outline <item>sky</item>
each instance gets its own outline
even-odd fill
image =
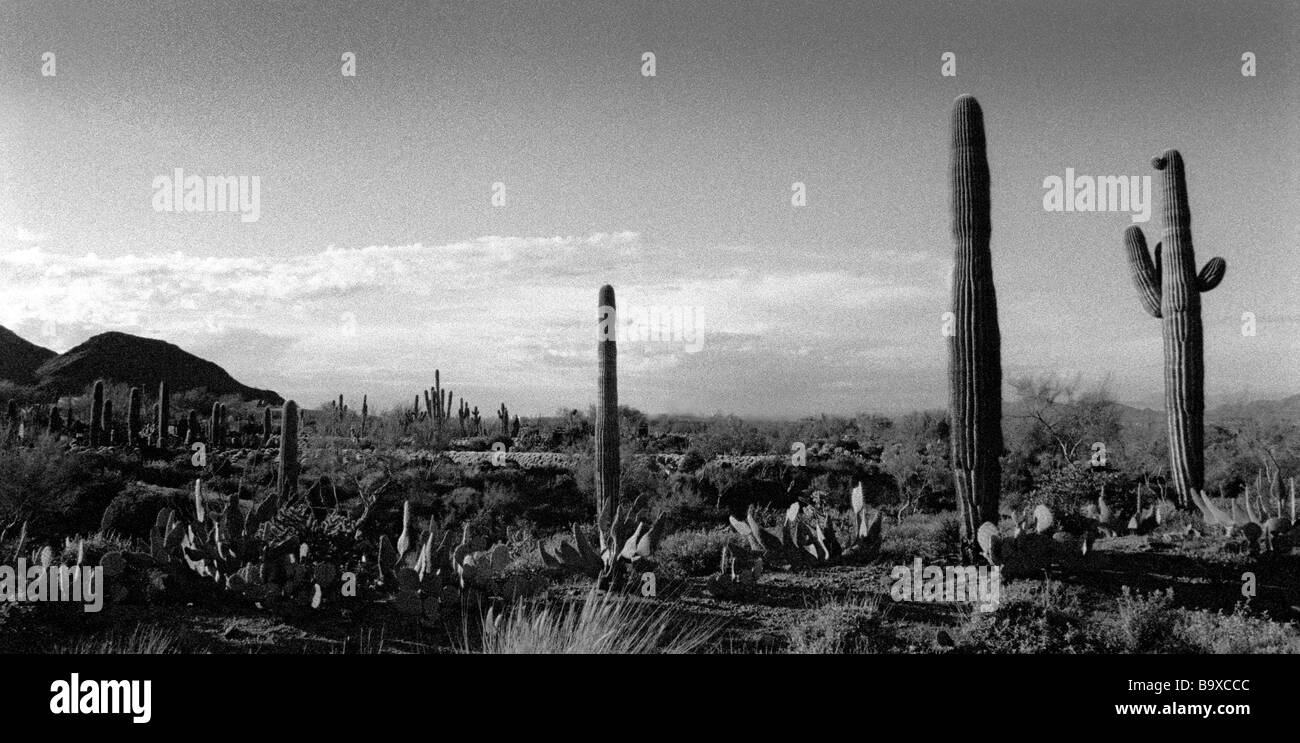
[[[626,2],[76,2],[0,2],[0,325],[59,352],[109,329],[164,339],[220,364],[240,381],[315,405],[342,393],[385,406],[409,403],[440,368],[444,385],[486,411],[502,402],[528,416],[595,401],[597,289],[613,284],[624,323],[656,308],[691,321],[683,334],[645,341],[631,334],[619,346],[620,402],[651,412],[783,417],[943,408],[947,392],[943,313],[948,310],[952,247],[948,192],[949,114],[954,96],[973,93],[984,107],[992,182],[992,248],[1006,376],[1058,373],[1108,385],[1121,402],[1162,405],[1160,322],[1142,312],[1121,248],[1129,213],[1045,211],[1043,179],[1075,174],[1153,177],[1154,217],[1142,226],[1153,245],[1161,230],[1152,156],[1176,147],[1185,157],[1198,263],[1222,255],[1228,266],[1224,283],[1203,298],[1208,402],[1279,398],[1300,392],[1299,223],[1300,5],[1274,2]],[[258,178],[257,220],[229,211],[159,211],[157,180],[179,168],[187,175]],[[1255,54],[1256,76],[1242,76],[1243,53]],[[956,77],[941,74],[946,52],[955,55]],[[1255,335],[1242,334],[1245,312],[1255,317]],[[644,53],[654,53],[654,76],[644,75]]]

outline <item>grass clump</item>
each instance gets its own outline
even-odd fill
[[[691,617],[660,604],[606,594],[599,594],[593,591],[581,602],[519,602],[499,615],[493,608],[482,617],[480,646],[474,651],[467,640],[461,650],[486,654],[682,654],[700,651],[713,641],[719,629],[714,622]]]
[[[824,602],[789,628],[787,651],[792,654],[862,654],[883,652],[890,643],[890,636],[883,622],[886,608],[882,608],[882,600],[879,594],[868,595]]]

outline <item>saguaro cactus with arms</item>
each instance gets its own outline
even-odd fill
[[[1226,262],[1215,256],[1196,273],[1183,159],[1178,151],[1170,149],[1152,160],[1153,167],[1160,171],[1164,227],[1162,241],[1155,246],[1154,259],[1148,252],[1144,233],[1135,225],[1126,230],[1124,240],[1130,272],[1144,309],[1155,318],[1162,320],[1165,396],[1172,478],[1182,503],[1196,503],[1204,486],[1204,395],[1203,337],[1200,294],[1214,289],[1225,276]],[[1168,256],[1162,256],[1162,247],[1168,248]]]

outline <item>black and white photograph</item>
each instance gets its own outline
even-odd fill
[[[859,670],[862,700],[924,663],[926,679],[988,679],[1035,655],[1035,678],[1097,697],[1072,715],[1090,724],[1284,715],[1281,667],[1262,657],[1300,653],[1300,146],[1300,5],[1293,1],[847,0],[0,0],[0,665],[5,685],[35,699],[4,714],[144,728],[205,710],[234,680],[191,686],[203,673],[347,679],[412,669],[494,669],[544,687],[568,664],[534,657],[506,667],[478,655],[747,655],[727,672],[708,659],[656,661],[661,672],[744,683],[750,668],[784,668],[809,680]],[[633,667],[588,659],[587,694]],[[1047,692],[1022,681],[997,703]]]

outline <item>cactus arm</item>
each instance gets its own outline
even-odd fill
[[[1131,226],[1124,232],[1124,242],[1131,276],[1138,293],[1140,302],[1145,310],[1155,318],[1161,318],[1161,281],[1160,277],[1161,245],[1157,243],[1154,263],[1148,253],[1144,234],[1138,226]]]
[[[1197,277],[1198,288],[1202,293],[1210,291],[1217,287],[1222,280],[1226,272],[1226,263],[1222,257],[1215,257],[1205,264]]]

